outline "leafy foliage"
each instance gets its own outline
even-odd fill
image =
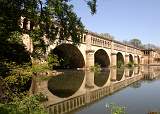
[[[13,66],[12,69],[9,73],[7,77],[1,78],[0,91],[1,95],[0,93],[0,102],[8,102],[12,100],[15,96],[19,96],[20,98],[21,94],[21,93],[25,93],[28,89],[29,90],[31,83],[31,77],[32,75],[31,68],[29,67],[15,66],[13,70]]]
[[[58,56],[54,54],[49,54],[47,59],[48,65],[51,69],[55,66],[58,66],[60,64],[58,58]]]
[[[112,103],[108,105],[107,104],[107,109],[108,107],[111,112],[111,114],[126,114],[126,112],[125,107],[117,105],[113,103]]]
[[[141,47],[142,45],[142,43],[139,39],[135,38],[133,39],[132,39],[128,42],[131,42],[129,43],[136,47]]]
[[[124,64],[123,61],[119,60],[117,62],[117,68],[119,68],[123,67]]]
[[[133,62],[129,62],[127,65],[127,67],[133,67],[134,65],[134,63]]]
[[[47,114],[47,113],[44,108],[44,107],[40,105],[39,96],[40,95],[36,95],[34,96],[23,96],[23,98],[21,99],[17,98],[13,98],[15,99],[11,102],[7,104],[0,104],[0,113],[5,114]]]
[[[47,63],[39,64],[34,64],[36,63],[32,64],[32,68],[31,69],[32,73],[41,72],[48,71],[49,69],[48,64]]]
[[[90,68],[90,70],[96,72],[100,72],[101,70],[101,68],[99,64],[96,64]]]
[[[25,33],[29,34],[33,41],[34,47],[34,53],[32,54],[40,54],[44,55],[47,46],[43,39],[44,39],[43,35],[44,36],[49,39],[50,42],[54,41],[55,39],[64,40],[71,38],[72,40],[75,44],[79,43],[80,39],[81,38],[84,31],[84,27],[80,19],[73,10],[73,6],[70,2],[70,0],[1,0],[0,3],[2,7],[0,7],[0,33],[1,41],[12,41],[14,40],[10,40],[10,37],[16,40],[12,35],[14,33],[19,33],[19,35]],[[86,1],[93,15],[96,11],[96,0],[90,0]],[[24,21],[23,25],[24,24],[23,28],[20,27],[20,21],[22,17],[25,17]],[[30,29],[27,29],[27,25],[26,27],[28,21],[30,21]],[[39,53],[37,50],[43,51],[43,53]],[[37,56],[32,56],[35,57]]]

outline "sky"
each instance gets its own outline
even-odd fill
[[[90,11],[86,4],[85,4],[84,0],[72,0],[72,2],[74,6],[74,10],[81,19],[86,28],[87,29],[93,32],[102,33],[108,33],[112,35],[115,39],[120,41],[127,40],[127,41],[134,38],[137,38],[141,40],[143,44],[152,43],[158,46],[160,46],[160,0],[97,0],[97,12],[95,15],[91,15]]]

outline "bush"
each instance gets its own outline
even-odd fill
[[[33,73],[38,72],[43,72],[49,70],[49,67],[47,63],[42,63],[44,64],[32,64],[32,69],[31,70]]]
[[[97,72],[101,71],[101,68],[99,64],[96,64],[89,69],[92,71]]]
[[[124,67],[124,65],[123,61],[117,61],[117,68],[121,68],[123,65]]]
[[[132,66],[133,68],[134,64],[133,62],[129,62],[127,65],[127,67],[131,68]]]
[[[32,75],[31,68],[29,67],[23,67],[25,68],[18,66],[15,67],[15,68],[10,71],[9,76],[5,77],[6,78],[1,78],[1,82],[0,87],[1,85],[0,92],[2,92],[2,94],[0,94],[0,102],[8,102],[14,99],[13,98],[13,97],[18,96],[22,93],[27,91],[27,89],[28,91],[31,85],[31,79]]]
[[[18,98],[13,98],[15,99],[11,102],[6,104],[0,104],[0,114],[47,114],[47,113],[42,105],[40,105],[39,96],[37,95],[33,96],[23,96],[23,98],[21,99],[17,97]]]
[[[51,68],[51,69],[55,66],[59,66],[59,63],[58,56],[54,54],[49,54],[47,60],[49,68]]]

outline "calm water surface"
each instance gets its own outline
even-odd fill
[[[48,97],[48,101],[45,103],[49,110],[50,114],[60,114],[64,113],[69,114],[110,114],[110,111],[105,106],[112,103],[122,106],[126,107],[127,114],[146,114],[149,112],[160,112],[160,67],[140,68],[138,67],[133,69],[109,69],[105,70],[100,73],[89,72],[79,71],[74,71],[68,70],[62,75],[55,77],[43,82],[37,82],[39,86],[37,87],[37,91],[41,92]]]
[[[109,114],[109,112],[104,105],[112,103],[117,104],[121,106],[125,106],[126,108],[126,112],[129,114],[146,114],[149,112],[160,112],[160,79],[156,79],[158,80],[150,81],[139,81],[120,91],[113,94],[98,101],[85,107],[78,110],[72,112],[67,114],[107,114],[107,113]],[[138,86],[136,85],[137,83],[138,85]]]

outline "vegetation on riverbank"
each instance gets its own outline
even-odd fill
[[[102,70],[100,65],[99,64],[95,64],[95,65],[90,67],[90,70],[94,72],[100,72]]]
[[[3,114],[47,114],[47,112],[44,108],[40,101],[41,101],[41,99],[39,95],[30,96],[22,95],[22,97],[21,98],[17,97],[13,97],[15,98],[10,102],[4,104],[0,103],[0,113]]]
[[[52,1],[40,0],[37,1],[33,0],[24,1],[22,0],[13,1],[7,0],[1,0],[0,3],[2,7],[0,7],[0,68],[0,113],[7,114],[45,114],[46,112],[41,108],[39,100],[37,100],[37,96],[29,96],[29,89],[31,85],[31,81],[33,73],[41,72],[46,71],[51,69],[47,66],[51,64],[55,64],[57,63],[49,58],[49,64],[34,64],[33,60],[36,59],[45,58],[45,54],[47,49],[48,44],[45,43],[43,37],[45,34],[49,41],[52,42],[56,39],[62,40],[67,39],[71,37],[74,44],[79,44],[80,39],[82,35],[83,37],[84,27],[80,19],[73,10],[73,5],[69,3],[71,1],[61,0],[50,0]],[[28,34],[33,44],[33,52],[31,48],[27,51],[23,43],[22,38],[23,34]],[[96,13],[96,0],[88,0],[86,2],[90,9],[92,14]],[[26,18],[22,25],[21,20],[23,17]],[[28,21],[30,22],[30,27],[28,27]],[[52,21],[55,20],[56,24]]]

